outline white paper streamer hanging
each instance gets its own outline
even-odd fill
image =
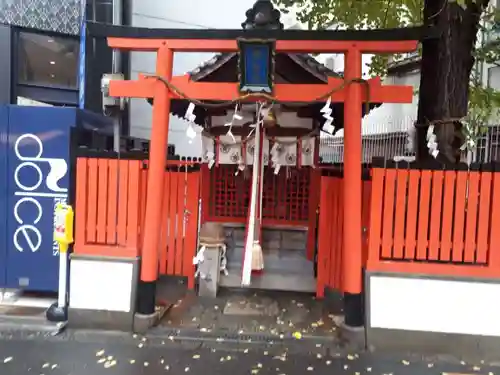
[[[239,106],[240,105],[236,104],[232,117],[230,121],[230,122],[224,124],[225,127],[229,127],[229,128],[226,134],[227,136],[231,137],[233,143],[236,143],[236,140],[232,132],[232,128],[234,124],[234,122],[238,120],[239,121],[243,120],[243,116],[239,113]]]
[[[194,276],[196,277],[200,276],[201,280],[205,278],[205,275],[201,274],[200,268],[200,264],[204,262],[205,258],[204,256],[206,248],[206,246],[202,246],[197,253],[195,257],[193,257],[193,265],[198,266]]]
[[[436,159],[439,154],[439,150],[437,149],[438,145],[436,141],[437,137],[434,133],[434,125],[430,125],[428,129],[426,137],[427,141],[427,146],[429,150],[429,153]]]
[[[271,158],[272,166],[274,169],[274,173],[275,175],[279,174],[279,169],[280,171],[281,166],[279,162],[279,159],[281,151],[281,145],[277,142],[276,141],[270,151],[271,155]]]
[[[411,126],[407,131],[407,139],[406,148],[408,152],[414,152],[415,150],[414,140],[416,135],[416,130],[414,126]]]
[[[247,137],[248,138],[255,132],[255,128],[263,123],[263,114],[265,109],[264,107],[264,103],[258,102],[260,103],[256,103],[256,116],[257,120],[256,123],[249,125],[250,128],[252,128]],[[267,108],[270,109],[271,107]]]
[[[208,164],[208,168],[210,169],[214,166],[215,162],[215,153],[211,151],[207,151],[206,155],[206,159]]]
[[[335,131],[335,127],[333,124],[334,118],[331,116],[332,110],[330,106],[331,104],[331,100],[330,96],[325,104],[325,106],[319,111],[323,114],[323,118],[325,118],[325,121],[322,127],[323,130],[328,133],[332,135],[333,135]]]
[[[185,120],[187,120],[189,123],[188,127],[186,131],[186,135],[189,139],[188,143],[192,144],[192,141],[196,138],[197,134],[194,128],[194,123],[196,119],[196,115],[194,114],[195,104],[191,102],[188,106],[188,107],[184,116]]]
[[[194,113],[195,105],[194,103],[190,103],[188,106],[188,107],[184,116],[185,119],[191,123],[194,123],[196,119],[196,115]]]

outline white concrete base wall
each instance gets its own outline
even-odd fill
[[[70,309],[95,310],[117,312],[132,312],[132,307],[133,294],[135,287],[134,264],[126,262],[104,260],[72,259],[70,266],[70,286],[69,305]]]
[[[445,280],[374,275],[369,275],[368,302],[368,328],[472,335],[500,337],[500,283],[477,281],[465,281]]]

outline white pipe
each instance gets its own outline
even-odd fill
[[[66,308],[67,285],[68,254],[67,251],[61,252],[60,250],[59,255],[59,271],[58,294],[58,307],[62,309]]]
[[[119,152],[120,150],[121,126],[120,111],[114,115],[113,122],[113,148],[115,152]],[[112,15],[113,25],[122,25],[122,0],[113,0],[112,3],[113,13]],[[122,67],[122,53],[119,49],[114,49],[112,53],[112,73],[121,73]]]
[[[257,196],[257,184],[260,173],[259,151],[260,145],[260,120],[258,120],[256,125],[254,143],[253,167],[252,176],[250,207],[249,220],[247,230],[247,234],[244,253],[244,259],[241,283],[242,286],[249,286],[251,282],[252,260],[252,250],[254,243],[255,218],[256,214]]]

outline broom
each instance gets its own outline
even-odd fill
[[[251,269],[253,274],[261,274],[264,268],[264,263],[263,254],[261,246],[258,241],[254,241],[252,249],[252,265]]]

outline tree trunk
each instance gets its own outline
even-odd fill
[[[436,123],[435,132],[437,139],[440,161],[456,163],[460,160],[460,148],[464,141],[462,134],[460,122],[453,120],[464,117],[467,113],[468,101],[469,81],[474,62],[473,53],[475,46],[481,13],[487,5],[488,0],[466,0],[467,5],[465,9],[456,3],[448,0],[424,0],[424,24],[436,27],[440,32],[438,38],[434,39],[424,40],[422,44],[422,53],[421,74],[417,123],[417,158],[422,161],[430,158],[426,137],[429,123]]]

